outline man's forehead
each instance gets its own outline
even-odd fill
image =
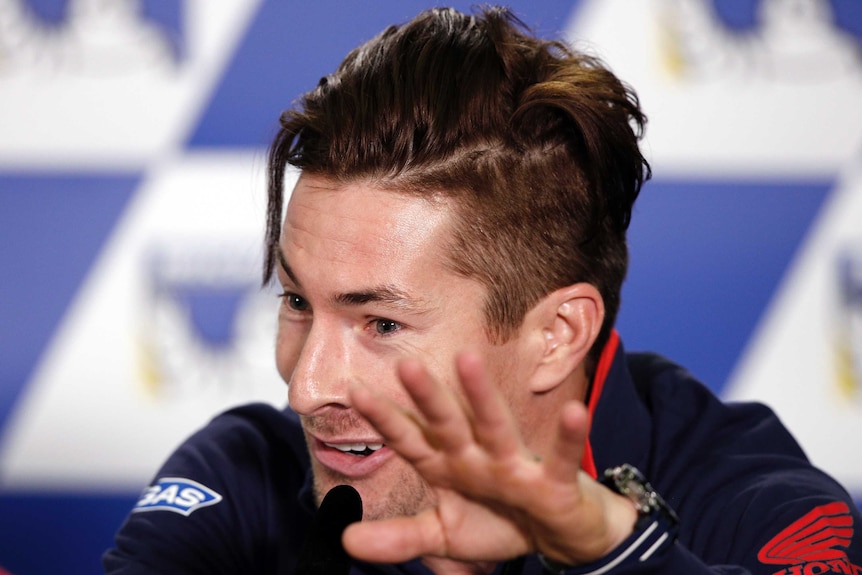
[[[307,194],[344,195],[354,195],[359,191],[372,192],[382,199],[390,199],[394,202],[404,201],[420,203],[431,209],[446,212],[455,207],[451,195],[441,190],[430,189],[413,185],[407,182],[402,182],[397,178],[376,179],[369,177],[359,177],[352,179],[343,180],[323,174],[303,173],[297,178],[290,200]]]
[[[303,176],[297,184],[289,205],[280,240],[281,268],[286,262],[300,277],[312,268],[329,267],[349,275],[351,280],[366,280],[387,283],[390,277],[406,278],[420,268],[440,270],[444,263],[443,251],[449,243],[449,210],[438,202],[429,202],[419,197],[380,188],[364,182],[340,183],[314,176]]]
[[[414,244],[422,238],[426,239],[432,231],[438,231],[451,217],[451,203],[432,193],[427,196],[408,192],[393,186],[384,186],[361,180],[343,183],[323,176],[302,174],[299,179],[288,203],[283,231],[290,232],[293,227],[296,231],[327,230],[335,236],[361,233],[388,241],[401,241]]]

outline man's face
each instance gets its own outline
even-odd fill
[[[285,294],[280,308],[277,354],[278,371],[289,385],[289,405],[300,415],[311,457],[318,500],[334,485],[349,483],[361,493],[367,518],[412,514],[433,504],[433,495],[412,467],[382,443],[379,434],[352,409],[347,388],[356,381],[410,410],[412,406],[395,375],[396,362],[406,357],[420,359],[435,378],[459,390],[453,364],[456,353],[468,347],[483,355],[490,374],[511,404],[519,402],[517,337],[500,346],[488,342],[482,312],[486,290],[477,282],[454,275],[443,264],[451,207],[446,201],[433,205],[423,199],[376,189],[364,183],[337,185],[328,179],[303,174],[292,195],[282,233],[279,275]]]

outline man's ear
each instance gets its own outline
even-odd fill
[[[600,331],[604,318],[604,303],[599,291],[591,284],[579,283],[556,290],[546,296],[528,312],[527,319],[530,325],[530,333],[536,345],[533,349],[540,350],[529,385],[532,392],[543,393],[553,389],[566,380],[585,360]]]

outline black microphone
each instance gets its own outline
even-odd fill
[[[343,532],[348,525],[362,519],[362,501],[356,489],[348,485],[340,485],[333,488],[326,494],[310,527],[298,559],[296,575],[345,575],[349,573],[351,565],[351,558],[344,549],[341,540]]]

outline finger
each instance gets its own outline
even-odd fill
[[[581,463],[589,430],[589,417],[586,407],[580,401],[570,401],[564,405],[562,410],[557,434],[551,451],[545,462],[546,473],[552,478],[564,482],[569,482],[577,477],[581,467]]]
[[[471,352],[466,352],[459,355],[457,362],[458,373],[468,402],[474,416],[473,429],[477,442],[492,455],[500,457],[519,452],[523,446],[513,417],[500,392],[490,381],[481,357]]]
[[[464,406],[456,397],[452,391],[435,381],[420,362],[407,359],[399,364],[398,376],[426,423],[424,431],[430,444],[445,451],[457,451],[473,442],[472,432]]]
[[[393,449],[400,455],[414,464],[429,456],[433,453],[433,449],[428,443],[420,426],[414,418],[393,402],[373,392],[365,386],[358,384],[353,384],[349,389],[351,403],[354,409],[367,420],[381,435],[387,446]]]
[[[411,517],[399,517],[385,520],[357,522],[348,526],[343,535],[343,544],[348,553],[357,559],[375,563],[398,563],[410,560],[423,555],[445,555],[444,539],[439,521],[433,509],[429,509]]]

